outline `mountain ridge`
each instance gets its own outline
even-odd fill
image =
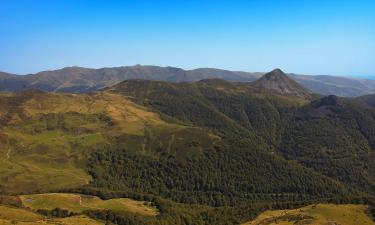
[[[201,68],[189,70],[173,67],[165,67],[136,65],[134,66],[109,67],[94,69],[75,66],[71,67],[67,67],[57,70],[48,70],[33,74],[23,75],[17,75],[8,73],[0,72],[0,92],[14,92],[29,89],[39,89],[47,91],[66,93],[85,93],[99,90],[106,87],[109,87],[122,81],[130,79],[144,79],[165,81],[172,82],[189,82],[198,81],[204,79],[213,79],[217,78],[237,82],[252,82],[266,73],[260,72],[248,72],[234,71],[211,68]],[[297,75],[292,73],[287,75],[292,78],[304,87],[316,93],[324,95],[336,95],[346,97],[355,97],[375,93],[375,81],[351,78],[322,75]]]

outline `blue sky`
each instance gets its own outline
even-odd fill
[[[291,0],[287,1],[263,0],[231,0],[199,1],[135,0],[131,1],[97,0],[0,0],[0,71],[24,74],[70,66],[80,66],[96,68],[139,64],[181,67],[187,69],[202,67],[213,67],[233,70],[254,71],[268,71],[277,67],[289,72],[309,74],[326,74],[350,76],[375,76],[375,0]]]

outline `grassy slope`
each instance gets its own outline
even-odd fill
[[[101,200],[100,198],[92,196],[74,194],[54,193],[47,194],[42,194],[26,195],[20,196],[24,206],[34,210],[43,209],[51,210],[57,208],[65,209],[74,212],[81,213],[82,211],[91,209],[92,210],[102,209],[111,210],[118,213],[126,212],[130,212],[139,214],[145,216],[154,216],[158,214],[158,212],[156,208],[147,205],[148,203],[141,201],[137,201],[125,198],[112,199],[108,200]]]
[[[330,224],[353,225],[374,225],[375,223],[370,217],[366,214],[367,206],[363,205],[344,205],[322,204],[312,205],[308,206],[298,209],[289,210],[285,210],[267,211],[258,216],[255,220],[242,224],[245,225],[272,225],[276,224],[283,225],[304,224],[325,225]]]
[[[55,224],[68,225],[100,225],[104,223],[91,219],[86,216],[76,216],[65,218],[56,218],[50,219],[42,216],[33,212],[23,209],[0,205],[0,225],[9,225],[13,224],[24,225]]]
[[[166,145],[170,151],[177,151],[185,142],[190,141],[191,135],[200,136],[202,141],[209,144],[215,137],[206,133],[201,129],[165,122],[156,114],[122,96],[109,93],[99,93],[79,95],[69,94],[58,94],[30,91],[11,95],[5,94],[0,96],[0,162],[0,191],[16,193],[25,192],[46,191],[69,187],[77,187],[88,183],[91,178],[84,170],[84,163],[90,151],[100,146],[107,145],[125,146],[132,151],[144,154],[153,154],[155,148]]]

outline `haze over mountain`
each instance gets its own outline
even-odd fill
[[[82,93],[99,90],[103,88],[108,87],[128,79],[143,79],[176,82],[181,82],[188,81],[188,82],[217,78],[229,81],[246,82],[254,81],[262,76],[265,73],[257,72],[246,72],[232,71],[209,68],[203,68],[191,70],[184,70],[179,68],[171,67],[145,66],[138,65],[134,66],[119,67],[95,69],[77,67],[67,67],[59,70],[45,71],[34,74],[24,75],[17,75],[6,73],[0,73],[0,92],[11,92],[29,89],[38,89],[46,91],[69,93]],[[289,74],[287,75],[307,89],[323,95],[335,95],[339,96],[352,97],[375,93],[375,81],[370,80],[331,76],[314,76]]]

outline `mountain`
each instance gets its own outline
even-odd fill
[[[0,192],[20,193],[25,191],[36,192],[86,185],[91,179],[83,165],[91,151],[111,146],[123,147],[132,151],[157,156],[163,153],[157,150],[164,147],[170,156],[178,153],[178,157],[182,157],[190,151],[199,151],[194,149],[211,145],[218,137],[197,127],[165,121],[158,115],[120,95],[106,92],[76,95],[72,94],[58,94],[32,90],[15,94],[5,94],[0,96],[0,135],[2,162],[0,167],[1,175]],[[196,145],[189,145],[191,140],[195,140]],[[50,182],[49,177],[54,177],[54,183]]]
[[[285,95],[294,95],[300,97],[307,98],[311,97],[311,92],[306,89],[299,84],[295,81],[288,77],[284,72],[279,69],[276,69],[272,71],[268,73],[267,73],[253,83],[253,87],[259,88]]]
[[[227,137],[249,139],[255,145],[278,152],[291,160],[297,160],[303,165],[330,177],[334,177],[344,182],[348,185],[359,184],[360,188],[368,191],[375,189],[375,178],[370,171],[375,171],[374,165],[374,144],[375,111],[365,106],[359,100],[329,96],[311,100],[300,95],[292,95],[275,92],[265,92],[261,94],[250,85],[240,83],[236,84],[224,81],[210,80],[197,82],[193,84],[185,83],[178,83],[174,84],[162,82],[129,80],[116,85],[109,90],[118,93],[133,97],[136,102],[164,114],[195,125],[215,130]],[[277,75],[282,75],[279,71],[275,71]]]
[[[3,92],[12,92],[16,91],[23,90],[28,86],[29,82],[30,76],[23,76],[15,75],[7,73],[0,72],[0,91]]]
[[[0,188],[4,193],[45,192],[87,185],[105,190],[114,189],[139,193],[146,193],[186,203],[196,203],[218,206],[250,201],[252,197],[242,197],[256,193],[262,193],[264,199],[276,192],[288,191],[290,198],[298,198],[301,194],[307,198],[317,195],[328,196],[350,192],[341,181],[306,167],[302,164],[289,161],[278,154],[274,154],[283,137],[285,125],[295,108],[309,102],[303,98],[295,101],[300,96],[288,96],[276,94],[259,94],[252,86],[245,83],[234,83],[216,79],[189,83],[172,83],[159,81],[129,80],[99,92],[88,94],[59,94],[33,90],[14,94],[3,94],[0,99],[1,149],[3,160],[0,179],[7,182],[2,182]],[[219,200],[210,198],[213,193],[221,196]],[[51,185],[49,177],[54,177],[54,181]],[[368,180],[366,185],[371,185],[372,180]],[[244,171],[238,174],[239,169]]]
[[[79,212],[96,220],[120,224],[219,224],[240,224],[253,219],[264,210],[296,208],[320,202],[374,204],[375,187],[375,108],[361,98],[348,98],[333,96],[310,96],[308,91],[289,78],[281,70],[274,70],[254,83],[244,82],[231,82],[221,79],[208,79],[192,82],[170,82],[153,80],[129,79],[92,93],[60,93],[32,90],[0,94],[0,205],[9,204],[13,207],[24,208],[16,196],[27,194],[65,192],[79,194],[72,201],[79,205],[94,196],[118,202],[117,198],[130,198],[156,208],[159,216],[151,217],[117,211],[115,206],[108,209],[87,210]],[[61,209],[47,208],[34,212],[40,214],[70,216],[69,212],[59,212],[66,209],[65,201],[58,198],[54,204],[61,204]],[[45,203],[26,198],[31,204],[43,207]],[[78,76],[85,71],[78,68],[69,68]]]
[[[375,107],[375,94],[371,94],[369,95],[362,96],[355,98],[358,100],[371,107]]]
[[[0,92],[10,92],[34,89],[64,93],[86,93],[92,91],[96,91],[106,87],[109,87],[122,81],[129,79],[142,79],[175,82],[189,82],[198,81],[204,79],[211,79],[215,78],[238,82],[251,82],[261,77],[265,73],[253,73],[223,70],[210,68],[203,68],[192,70],[184,70],[179,68],[169,67],[145,66],[138,65],[134,66],[118,67],[109,68],[93,69],[78,67],[69,67],[58,70],[46,71],[34,74],[20,76],[4,73],[0,73]],[[351,97],[375,93],[375,81],[370,80],[349,78],[330,76],[308,76],[304,75],[288,74],[288,76],[292,78],[304,87],[312,92],[324,95],[334,95]]]
[[[256,79],[256,75],[251,73],[236,72],[214,69],[199,69],[186,71],[178,68],[169,67],[145,66],[135,65],[137,66],[119,67],[111,68],[91,69],[79,67],[69,67],[58,70],[46,71],[30,75],[19,76],[8,74],[0,74],[0,91],[19,91],[27,89],[38,89],[48,91],[67,93],[78,93],[94,91],[107,87],[128,79],[137,79],[158,80],[174,82],[191,81],[195,81],[203,79],[216,78],[226,79],[236,81],[252,80]]]
[[[318,93],[324,95],[335,95],[345,97],[353,97],[371,94],[375,92],[375,81],[373,80],[357,78],[341,77],[337,76],[321,75],[314,76],[304,75],[289,74],[289,76],[296,80],[299,83],[306,88],[313,91],[314,93]]]

